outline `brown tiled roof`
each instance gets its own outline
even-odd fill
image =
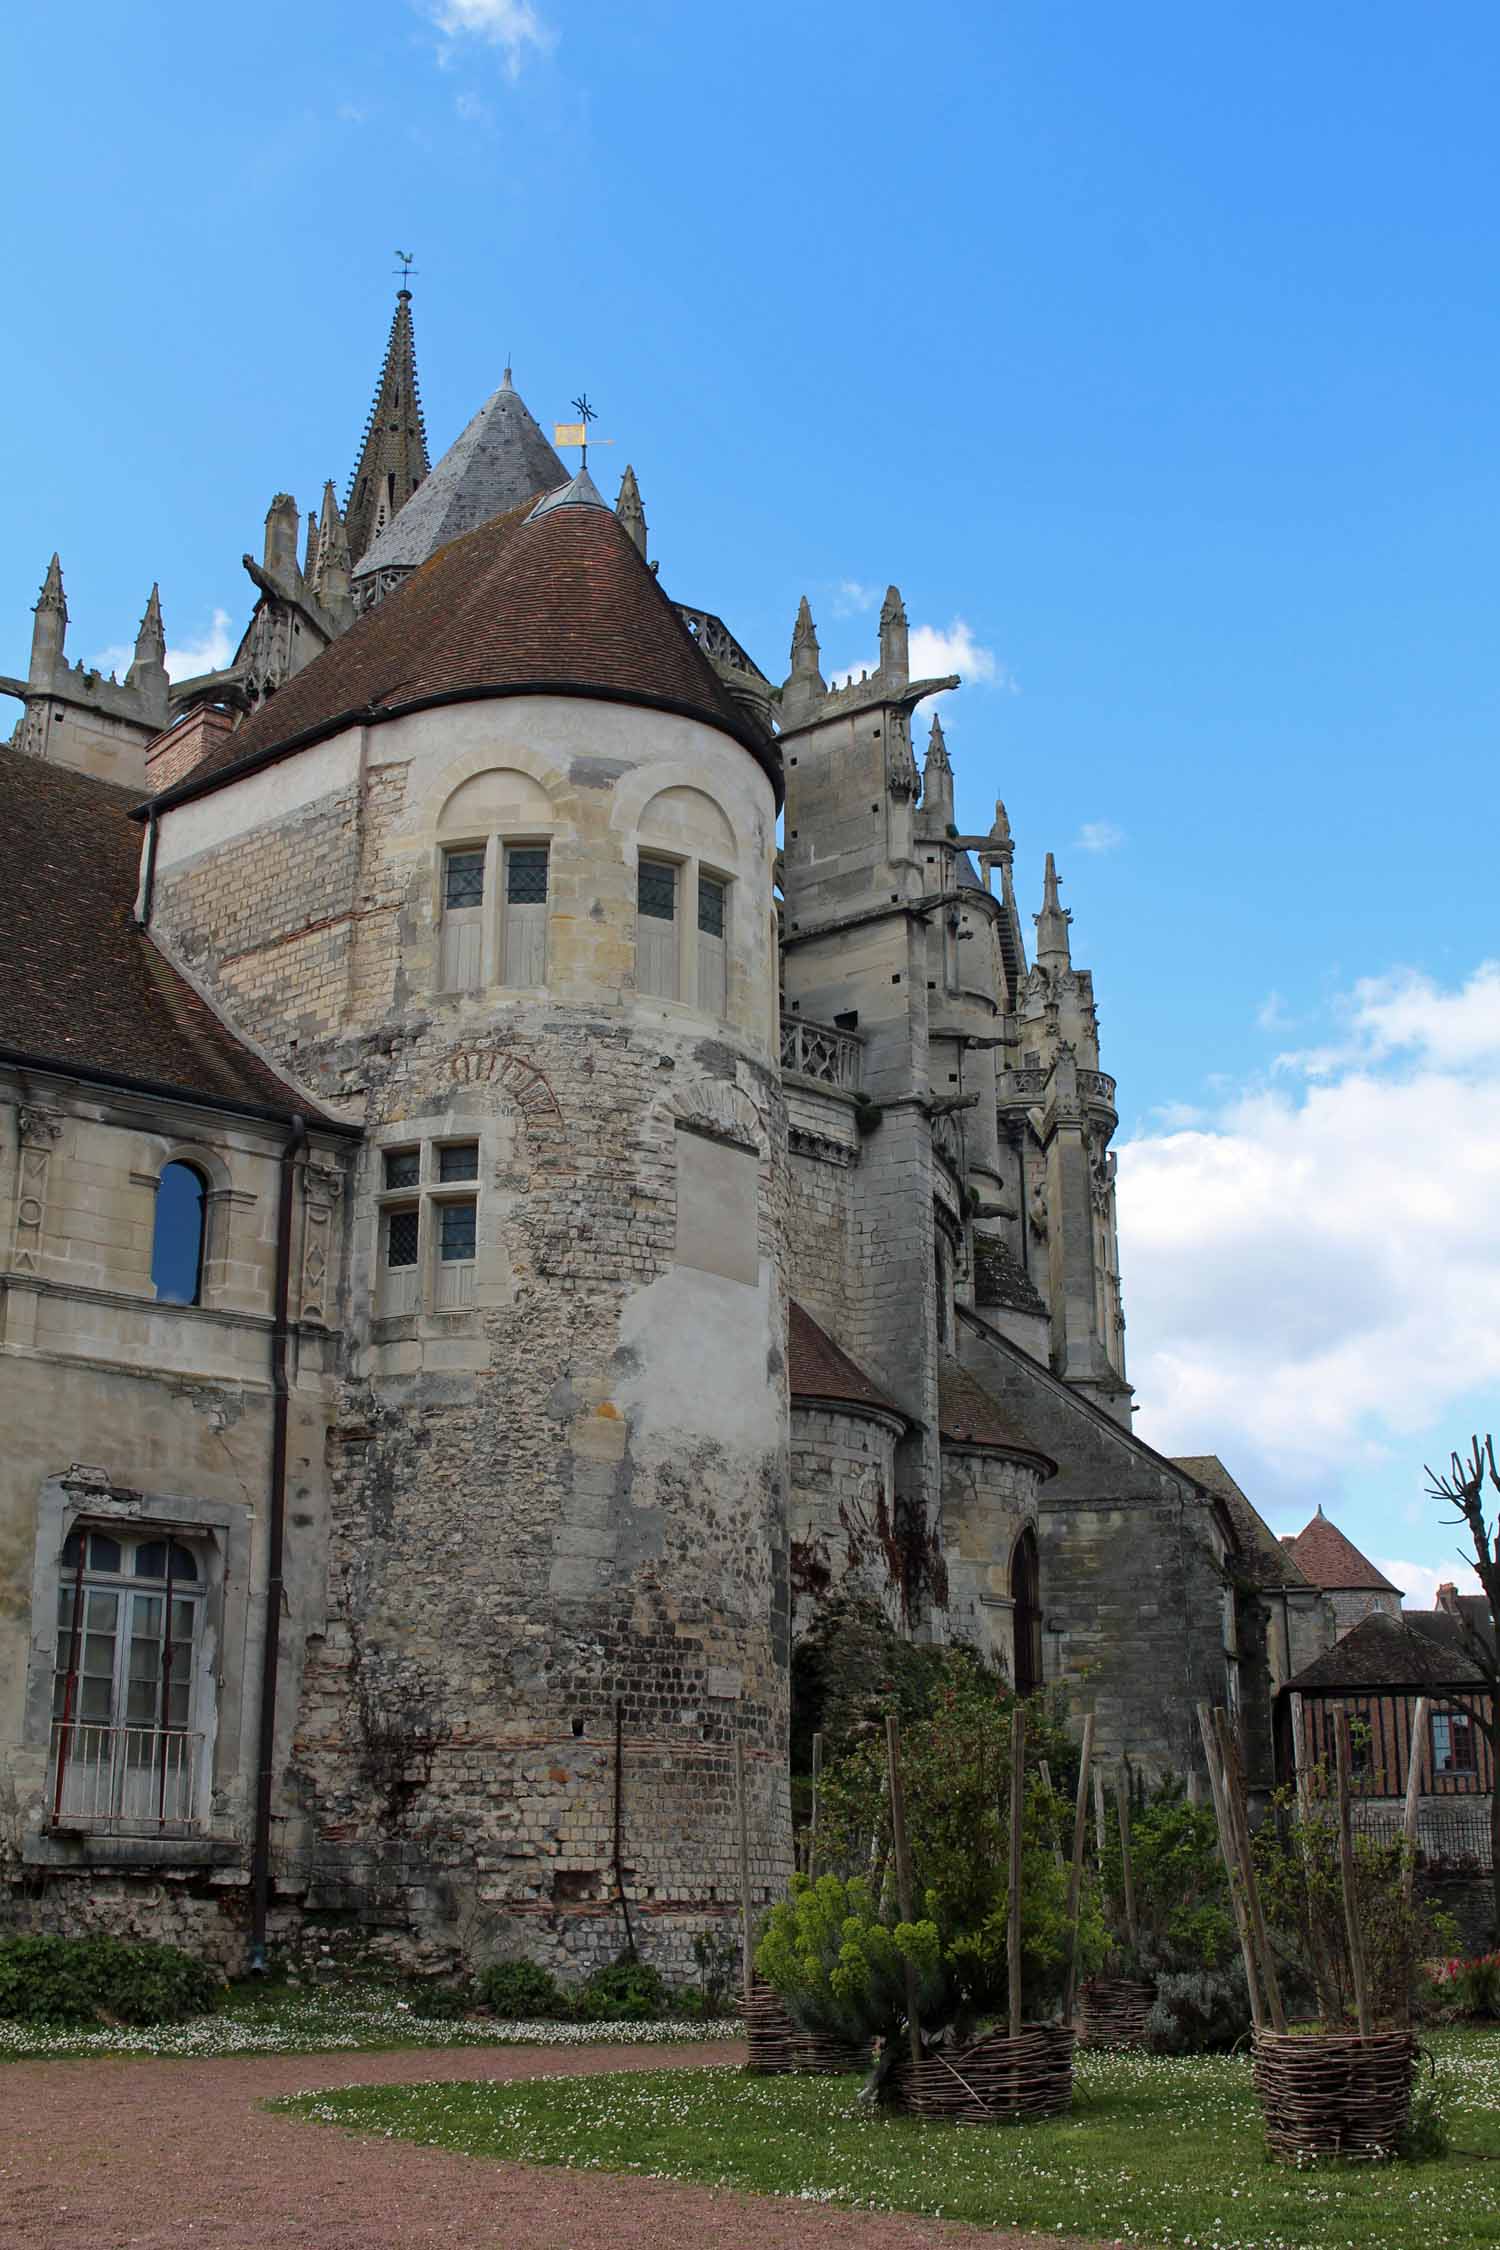
[[[995,1448],[1028,1455],[1043,1465],[1049,1475],[1055,1473],[1057,1464],[1037,1448],[1018,1424],[1012,1422],[995,1400],[955,1357],[942,1353],[938,1364],[940,1436],[956,1444]]]
[[[1310,1589],[1312,1584],[1289,1549],[1271,1531],[1217,1455],[1176,1457],[1174,1464],[1217,1495],[1225,1503],[1236,1537],[1238,1550],[1236,1558],[1237,1573],[1258,1589]]]
[[[1291,1679],[1288,1685],[1299,1692],[1375,1690],[1421,1692],[1458,1689],[1482,1677],[1471,1659],[1458,1648],[1444,1646],[1392,1616],[1377,1612],[1366,1617],[1338,1642]]]
[[[890,1399],[794,1300],[789,1304],[789,1374],[792,1397],[872,1407],[906,1420],[901,1408]]]
[[[1320,1510],[1290,1543],[1290,1553],[1308,1579],[1326,1591],[1361,1590],[1399,1591]]]
[[[205,759],[182,786],[189,795],[248,760],[340,727],[442,698],[502,692],[576,692],[683,711],[731,734],[758,758],[781,796],[781,756],[773,741],[734,700],[697,646],[613,511],[602,505],[561,505],[532,520],[525,502],[444,547],[310,663]]]
[[[1440,1608],[1429,1611],[1407,1611],[1403,1613],[1408,1625],[1443,1645],[1467,1650],[1469,1644],[1465,1630],[1466,1624],[1484,1645],[1494,1649],[1496,1636],[1487,1600],[1480,1596],[1458,1596],[1461,1612]]]
[[[288,1115],[310,1107],[237,1040],[131,922],[143,836],[130,814],[134,793],[0,745],[0,853],[3,857],[0,920],[0,1051],[112,1078],[163,1084],[196,1098],[265,1107]]]

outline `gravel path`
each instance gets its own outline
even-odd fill
[[[961,2244],[1040,2250],[1039,2239],[897,2217],[875,2217],[666,2183],[483,2161],[397,2142],[363,2140],[258,2108],[268,2098],[337,2085],[485,2079],[734,2064],[743,2050],[723,2047],[437,2050],[211,2061],[57,2061],[0,2068],[0,2243],[11,2250],[354,2250],[626,2250],[931,2250]],[[1054,2235],[1047,2250],[1068,2250]]]

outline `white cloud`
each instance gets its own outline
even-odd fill
[[[911,675],[915,679],[958,672],[966,683],[1012,684],[993,651],[977,643],[967,622],[956,617],[946,629],[924,624],[913,627],[909,634]]]
[[[841,619],[868,612],[881,598],[879,589],[851,579],[843,579],[836,585],[832,603],[833,616]]]
[[[1423,1435],[1500,1375],[1500,975],[1488,962],[1453,990],[1406,971],[1358,984],[1343,1006],[1350,1038],[1275,1084],[1220,1096],[1207,1122],[1141,1132],[1120,1148],[1122,1258],[1141,1434],[1167,1452],[1213,1451],[1254,1462],[1267,1497],[1305,1495],[1314,1481],[1410,1461],[1414,1484],[1422,1468]]]
[[[1429,1610],[1435,1607],[1437,1587],[1444,1583],[1454,1584],[1460,1593],[1468,1594],[1481,1592],[1477,1572],[1456,1557],[1446,1566],[1434,1567],[1389,1557],[1371,1558],[1376,1567],[1403,1593],[1405,1608]]]
[[[465,122],[487,125],[492,121],[492,112],[488,104],[472,91],[463,91],[456,96],[454,105],[456,114]]]
[[[166,670],[173,681],[192,678],[209,671],[222,669],[230,663],[237,645],[229,611],[215,607],[209,627],[196,638],[175,647],[169,644],[165,653]],[[134,643],[111,645],[101,652],[96,661],[101,672],[114,671],[122,680],[133,658]]]
[[[529,53],[549,53],[557,35],[526,0],[431,0],[422,10],[435,23],[449,45],[440,51],[440,60],[450,61],[458,41],[473,41],[500,50],[508,77],[517,78]]]
[[[1291,1021],[1281,992],[1272,989],[1257,1007],[1255,1020],[1260,1029],[1268,1031],[1282,1030]]]
[[[1121,847],[1126,841],[1124,830],[1108,819],[1082,823],[1073,847],[1095,854],[1111,852]]]

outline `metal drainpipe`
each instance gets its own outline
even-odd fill
[[[306,1122],[300,1114],[293,1117],[279,1163],[278,1201],[273,1323],[271,1339],[272,1416],[266,1601],[258,1739],[257,1783],[251,1871],[252,1919],[249,1967],[255,1973],[267,1970],[266,1928],[270,1880],[270,1853],[280,1621],[284,1589],[284,1552],[289,1385],[287,1376],[293,1192],[297,1159],[306,1144]]]
[[[141,908],[137,925],[142,929],[149,928],[153,908],[158,834],[158,814],[154,807],[147,812],[147,834],[145,848],[145,859],[141,889]]]

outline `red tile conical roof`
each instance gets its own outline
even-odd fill
[[[351,724],[372,722],[432,703],[526,693],[581,696],[663,709],[703,721],[737,739],[761,763],[781,800],[781,761],[775,742],[734,699],[704,657],[614,512],[595,498],[580,504],[557,494],[542,512],[525,503],[446,546],[292,679],[179,786],[156,800],[158,807],[198,793],[253,761],[259,764]]]
[[[1290,1545],[1292,1556],[1307,1578],[1326,1591],[1361,1590],[1399,1591],[1320,1510]]]

